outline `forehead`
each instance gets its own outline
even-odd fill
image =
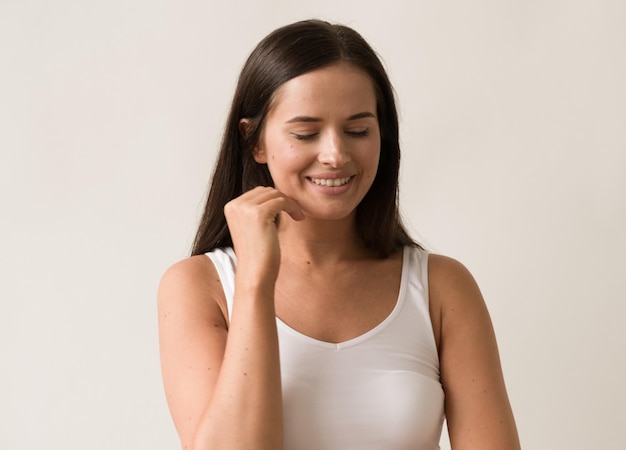
[[[269,113],[274,116],[301,114],[320,116],[335,116],[342,115],[349,116],[355,113],[366,112],[376,113],[376,98],[374,84],[371,78],[365,71],[349,64],[341,63],[312,71],[291,79],[278,88],[274,95]]]

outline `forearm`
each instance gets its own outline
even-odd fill
[[[282,402],[279,357],[273,293],[267,290],[238,286],[236,290],[234,304],[225,352],[221,369],[212,397],[194,439],[194,450],[226,449],[266,449],[277,450],[282,448]]]

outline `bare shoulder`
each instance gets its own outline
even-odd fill
[[[450,257],[436,254],[431,254],[429,257],[429,284],[431,292],[437,295],[443,302],[458,300],[458,297],[468,293],[478,288],[473,276],[467,268],[459,261]]]
[[[464,265],[452,258],[439,255],[429,255],[429,276],[431,311],[439,352],[441,379],[446,395],[446,414],[452,447],[461,449],[519,449],[519,440],[504,383],[496,340],[488,310],[479,288],[471,273]]]
[[[430,313],[438,349],[451,325],[457,327],[459,323],[453,323],[468,316],[468,312],[484,315],[487,311],[482,295],[474,278],[468,269],[460,262],[453,258],[437,254],[430,254],[428,268]]]
[[[160,283],[158,293],[158,314],[159,342],[162,374],[169,407],[179,435],[186,442],[195,431],[210,396],[222,363],[228,330],[226,308],[223,290],[215,267],[210,259],[204,255],[187,258],[174,264],[165,271]]]
[[[173,284],[177,286],[181,284],[185,285],[190,282],[205,283],[208,281],[208,275],[217,276],[217,272],[214,266],[208,257],[204,255],[198,255],[189,257],[175,263],[166,270],[161,280],[161,287]]]
[[[226,319],[226,304],[222,287],[216,268],[209,258],[204,255],[197,255],[182,260],[169,267],[162,276],[159,286],[158,295],[158,302],[159,310],[184,308],[193,310],[197,313],[201,312],[214,316],[217,311]]]

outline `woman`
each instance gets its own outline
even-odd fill
[[[519,449],[519,443],[502,376],[493,329],[480,291],[466,269],[453,259],[427,253],[410,238],[399,219],[397,200],[399,160],[398,121],[392,89],[381,63],[369,45],[352,29],[319,21],[304,21],[275,30],[258,45],[244,66],[237,87],[206,206],[191,257],[172,266],[163,277],[159,291],[159,319],[162,368],[168,403],[184,449],[387,449],[437,449],[445,414],[453,450]]]

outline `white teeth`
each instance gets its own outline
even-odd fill
[[[349,182],[349,181],[351,177],[344,177],[346,178],[326,179],[319,179],[311,178],[312,181],[316,184],[323,186],[329,186],[336,187],[341,186]]]

